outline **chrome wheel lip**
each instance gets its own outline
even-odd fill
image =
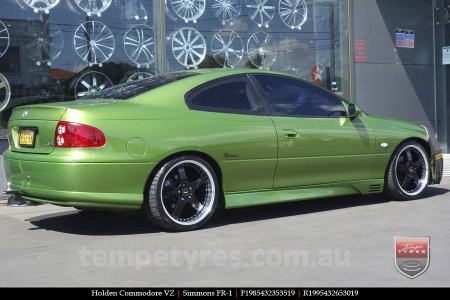
[[[399,153],[397,156],[395,164],[395,178],[399,187],[403,193],[404,193],[409,196],[416,196],[423,192],[423,190],[427,187],[430,171],[429,163],[428,158],[425,152],[419,147],[415,145],[410,145],[403,147],[403,148]],[[404,189],[401,185],[397,174],[397,169],[399,161],[399,159],[402,153],[406,151],[408,149],[413,149],[419,152],[422,157],[424,161],[424,166],[423,164],[424,171],[420,179],[419,183],[418,183],[414,192],[409,192]]]
[[[212,209],[216,199],[216,189],[214,179],[211,172],[202,164],[200,162],[193,160],[182,160],[174,165],[167,171],[160,184],[160,191],[159,195],[161,200],[162,207],[165,213],[170,220],[179,225],[186,226],[190,226],[198,224],[202,221],[208,216]],[[205,174],[207,178],[208,189],[207,194],[207,198],[205,202],[201,211],[193,218],[189,220],[179,220],[173,217],[168,211],[164,203],[163,198],[163,187],[169,174],[176,168],[181,165],[185,165],[186,164],[191,164],[196,166],[200,168]]]

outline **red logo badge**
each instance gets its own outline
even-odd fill
[[[412,279],[424,273],[427,269],[429,265],[430,257],[430,241],[429,237],[394,237],[395,251],[395,264],[398,271],[402,274],[411,279]]]

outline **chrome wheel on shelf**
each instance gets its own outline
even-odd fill
[[[308,9],[305,0],[279,0],[279,14],[283,23],[292,29],[296,29],[300,30],[303,25],[307,20]]]
[[[10,100],[11,94],[11,89],[8,81],[4,75],[0,73],[0,112],[4,110],[7,107]]]
[[[206,0],[171,0],[170,3],[173,10],[176,15],[182,19],[187,23],[192,21],[193,23],[197,23],[197,21],[203,14],[205,10],[206,4]]]
[[[216,33],[213,37],[211,43],[211,48],[215,61],[224,67],[236,67],[241,61],[243,57],[244,53],[244,46],[242,41],[238,34],[234,31],[223,30]]]
[[[75,85],[75,96],[77,99],[94,93],[102,90],[109,87],[113,86],[113,84],[109,78],[105,74],[95,71],[90,71],[80,76]]]
[[[154,75],[148,72],[139,72],[132,74],[127,80],[127,82],[130,82],[144,79],[154,77]]]
[[[28,7],[32,8],[35,13],[43,12],[47,14],[49,14],[50,10],[59,4],[60,0],[23,0],[23,1]]]
[[[223,25],[226,25],[227,21],[228,22],[232,25],[233,25],[233,20],[240,15],[241,11],[241,0],[214,0],[214,4],[213,2],[212,7],[214,10],[215,16],[220,20],[221,20]]]
[[[201,33],[197,30],[193,28],[182,28],[175,33],[172,40],[172,51],[174,56],[178,62],[187,68],[197,68],[200,63],[205,59],[206,55],[206,43],[204,38]]]
[[[273,0],[247,0],[246,8],[251,19],[253,21],[260,27],[264,26],[268,28],[270,23],[273,19],[275,14],[276,8],[275,4]]]
[[[263,32],[257,32],[250,37],[247,43],[247,51],[249,59],[253,65],[259,68],[264,69],[268,69],[275,63],[277,56],[277,47],[270,34]]]
[[[136,25],[127,31],[124,36],[124,46],[127,57],[136,64],[139,69],[142,65],[143,66],[147,67],[155,61],[154,50],[154,38],[153,29],[146,25]]]
[[[76,51],[80,58],[87,62],[91,66],[97,64],[101,65],[112,57],[115,49],[115,40],[113,34],[109,28],[101,22],[95,21],[89,21],[80,25],[75,32],[74,37],[74,46]]]
[[[26,41],[23,45],[22,48],[23,53],[30,59],[34,61],[39,66],[43,64],[51,65],[53,60],[58,59],[64,48],[64,36],[59,26],[55,24],[50,24],[50,21],[43,23],[39,21],[33,21],[30,23],[23,24],[18,30],[19,35]]]
[[[75,4],[83,11],[89,16],[96,15],[101,18],[101,14],[107,10],[110,7],[112,0],[74,0]]]
[[[0,22],[0,57],[1,57],[5,54],[9,47],[10,39],[9,32],[5,24],[1,21]]]

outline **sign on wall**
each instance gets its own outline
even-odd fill
[[[355,62],[365,62],[367,61],[366,44],[366,40],[355,40]]]
[[[415,30],[404,29],[396,28],[395,31],[395,46],[398,48],[405,48],[414,49],[415,47]]]
[[[446,46],[448,47],[444,47],[442,48],[443,54],[443,65],[450,65],[450,46]]]

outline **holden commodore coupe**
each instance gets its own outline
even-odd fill
[[[407,122],[368,115],[358,107],[321,88],[291,76],[268,71],[230,69],[226,70],[186,71],[163,74],[151,78],[123,84],[94,93],[79,101],[18,107],[13,111],[8,128],[10,148],[4,153],[4,169],[7,182],[7,191],[32,201],[81,208],[114,208],[141,209],[154,224],[169,230],[182,231],[197,229],[209,220],[218,205],[231,208],[352,194],[384,193],[393,199],[408,200],[420,197],[428,185],[439,183],[442,176],[442,154],[425,127]]]

